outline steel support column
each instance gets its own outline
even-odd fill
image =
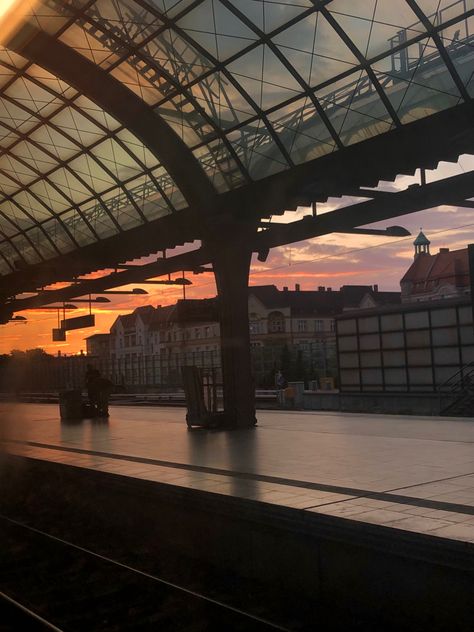
[[[227,228],[231,243],[214,240],[206,244],[210,249],[218,294],[221,346],[224,410],[228,425],[238,428],[247,428],[256,425],[255,408],[255,388],[251,363],[248,306],[248,286],[253,240],[255,226],[241,225],[236,222]]]

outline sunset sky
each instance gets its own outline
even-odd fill
[[[413,241],[421,226],[431,241],[431,252],[436,253],[440,247],[459,249],[474,241],[474,219],[472,209],[445,206],[416,213],[381,223],[380,228],[396,224],[404,226],[413,234],[410,238],[392,239],[334,234],[272,250],[265,264],[254,259],[250,281],[251,285],[274,284],[281,289],[285,285],[292,287],[298,282],[303,290],[316,289],[320,284],[336,289],[345,284],[378,284],[380,290],[398,290],[400,279],[413,259]],[[97,327],[68,333],[66,343],[52,343],[50,330],[57,326],[57,312],[51,310],[24,312],[28,323],[11,323],[1,327],[0,353],[7,353],[14,349],[44,348],[49,353],[75,354],[85,349],[85,338],[95,333],[107,333],[115,318],[141,305],[168,305],[182,298],[182,288],[173,286],[165,287],[140,285],[148,288],[149,295],[145,296],[111,296],[111,304],[94,309]],[[188,275],[193,285],[186,288],[187,298],[203,298],[216,295],[213,274]],[[457,164],[441,163],[437,170],[426,174],[428,181],[462,173],[474,169],[474,156],[462,156]],[[420,179],[417,173],[413,178],[402,176],[393,183],[380,184],[382,189],[391,190],[402,189]],[[301,208],[295,213],[289,213],[274,221],[290,221],[309,213],[309,209]],[[341,204],[341,199],[331,199],[319,212],[328,212]],[[87,305],[83,309],[79,307],[68,315],[77,316],[87,313]]]
[[[196,129],[212,124],[212,133],[234,147],[244,170],[257,182],[277,170],[313,160],[334,149],[334,134],[342,147],[390,130],[390,122],[407,124],[421,116],[458,105],[461,95],[425,26],[408,2],[354,2],[343,0],[328,7],[328,16],[309,3],[235,3],[232,12],[223,3],[213,2],[214,25],[210,25],[205,3],[182,3],[187,9],[178,19],[180,33],[173,34],[174,64],[180,61],[182,43],[197,45],[192,64],[183,56],[184,67],[194,78],[182,92],[191,98],[173,101],[156,77],[168,72],[169,54],[157,53],[151,62],[158,72],[138,73],[133,61],[137,55],[149,60],[148,41],[154,41],[158,51],[167,50],[169,40],[144,3],[124,2],[127,9],[122,16],[119,3],[92,3],[78,22],[35,0],[0,0],[0,40],[5,41],[26,18],[55,37],[77,54],[102,66],[104,82],[112,76],[136,96],[133,101],[142,113],[154,107],[203,166],[211,143],[208,131],[201,139]],[[8,65],[18,70],[4,75],[8,97],[22,114],[6,113],[10,126],[27,125],[4,153],[2,190],[7,216],[34,236],[38,221],[43,230],[37,247],[47,252],[61,252],[61,227],[73,226],[81,245],[113,235],[116,225],[126,229],[182,207],[183,199],[156,146],[142,142],[128,120],[124,131],[98,98],[89,100],[59,72],[60,80],[36,63],[31,66],[6,47]],[[381,228],[400,223],[413,234],[403,240],[335,234],[273,250],[264,264],[253,258],[250,285],[300,286],[304,291],[327,285],[335,290],[346,284],[377,284],[381,290],[399,290],[399,281],[413,259],[413,242],[421,226],[432,242],[432,253],[441,247],[462,248],[474,240],[472,209],[441,207],[383,222]],[[86,349],[85,338],[95,333],[106,333],[117,317],[141,305],[168,305],[183,297],[180,286],[163,287],[141,284],[150,293],[145,296],[111,296],[111,302],[95,309],[96,327],[68,333],[66,343],[52,343],[52,329],[58,326],[57,310],[37,310],[20,314],[28,320],[0,326],[0,353],[39,347],[51,353],[74,354]],[[114,67],[102,39],[89,34],[96,31],[90,8],[105,12],[115,37],[135,37],[132,57]],[[188,275],[187,299],[216,296],[213,274]],[[435,25],[464,12],[460,2],[446,14],[446,3],[433,0],[418,2]],[[462,156],[456,164],[441,163],[437,170],[427,173],[428,181],[474,170],[474,156]],[[460,40],[471,35],[465,18],[442,29],[443,44],[458,50]],[[397,191],[419,181],[419,174],[378,185],[382,190]],[[320,214],[359,200],[344,197],[317,206]],[[359,69],[360,55],[369,63],[380,89],[365,92],[373,84],[364,67]],[[302,208],[271,221],[288,222],[302,217],[311,210]],[[16,251],[6,244],[3,265],[9,274]],[[35,247],[19,246],[27,262],[35,264]],[[393,53],[393,42],[403,31],[407,48]],[[327,123],[321,120],[312,100],[325,103]],[[95,229],[83,228],[82,212],[93,218]],[[89,307],[79,305],[68,317],[87,314]],[[403,58],[408,68],[399,67],[394,82],[387,80]],[[150,174],[167,188],[166,202]],[[457,77],[471,90],[472,74]],[[435,60],[440,76],[424,70]],[[132,191],[143,204],[131,209]],[[197,80],[212,69],[213,79]],[[83,20],[94,27],[85,34]],[[74,241],[65,234],[63,248]],[[114,217],[102,212],[110,204]],[[265,111],[267,122],[262,126],[259,117]],[[30,125],[32,138],[22,139]],[[135,23],[147,29],[137,34]],[[61,217],[57,227],[52,211]],[[194,103],[189,121],[187,107]],[[185,81],[177,72],[176,82]],[[232,88],[237,81],[243,89]]]

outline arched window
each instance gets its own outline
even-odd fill
[[[271,312],[268,317],[268,329],[269,333],[276,333],[285,331],[285,320],[284,315],[280,312]]]

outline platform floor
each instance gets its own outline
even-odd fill
[[[185,411],[181,408],[112,406],[109,421],[87,420],[66,423],[60,421],[57,406],[42,404],[0,404],[0,440],[2,449],[10,453],[123,475],[289,507],[464,542],[470,548],[474,542],[474,419],[462,419],[312,412],[258,411],[258,426],[253,429],[228,432],[188,431],[185,424]]]

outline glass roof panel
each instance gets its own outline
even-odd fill
[[[231,0],[232,4],[263,32],[268,33],[287,23],[295,18],[308,9],[314,7],[313,3],[309,0],[298,0],[295,2],[291,0],[280,0],[278,3],[271,0],[264,0],[260,2],[256,2],[252,0]]]
[[[239,158],[253,179],[259,179],[287,169],[289,165],[269,129],[265,124],[263,120],[259,119],[250,124],[246,125],[227,135]]]
[[[195,2],[195,0],[150,0],[149,5],[155,7],[168,17],[174,17],[179,16],[183,12]]]
[[[27,184],[37,178],[37,174],[29,167],[12,156],[6,154],[0,155],[0,169],[11,178],[11,179],[20,184]]]
[[[31,23],[38,28],[52,35],[57,34],[67,23],[71,15],[70,7],[66,6],[70,3],[63,2],[60,0],[51,0],[47,2],[42,1],[38,2],[35,0],[22,0],[23,5],[22,9]],[[87,0],[73,0],[72,4],[79,9],[85,4]]]
[[[44,124],[39,127],[30,134],[30,139],[39,144],[49,152],[57,156],[59,161],[63,161],[67,160],[78,153],[78,145],[68,138],[57,129],[50,125]]]
[[[317,112],[310,98],[305,97],[285,107],[275,111],[269,116],[270,122],[295,164],[303,163],[334,151],[335,143],[327,127]]]
[[[35,170],[41,174],[50,170],[58,164],[56,159],[43,151],[36,145],[26,141],[21,141],[11,148],[11,153],[16,156],[29,165]]]
[[[32,24],[69,46],[118,81],[167,123],[201,167],[218,194],[244,186],[249,179],[257,180],[369,138],[457,104],[474,93],[474,17],[464,15],[474,8],[474,0],[416,0],[426,19],[405,0],[334,0],[322,3],[304,0],[40,0],[34,7],[26,0]],[[10,50],[0,48],[0,271],[6,268],[5,255],[34,262],[92,243],[188,206],[177,184],[163,166],[161,154],[124,127],[122,117],[106,111],[67,82]],[[440,52],[440,41],[446,52],[444,60]]]
[[[6,196],[10,196],[18,190],[18,185],[13,180],[0,170],[0,190],[2,197]]]
[[[223,72],[218,72],[208,76],[192,86],[192,93],[199,105],[205,110],[207,114],[220,128],[225,130],[249,119],[256,116],[256,110],[251,106],[249,102],[237,88]],[[165,104],[162,109],[166,108]]]
[[[149,38],[162,25],[162,21],[153,13],[137,3],[133,0],[96,0],[96,2],[86,9],[86,14],[97,26],[104,25],[106,30],[111,30],[115,33],[119,33],[122,38],[135,46],[144,40]]]
[[[16,76],[16,73],[14,69],[12,69],[0,64],[0,88],[2,88],[12,79]]]
[[[358,64],[358,60],[348,47],[338,36],[322,13],[317,12],[309,15],[273,38],[274,42],[296,70],[309,85],[316,86],[341,74],[351,69]]]
[[[143,223],[143,221],[137,208],[132,203],[131,205],[129,194],[121,189],[115,188],[102,196],[102,200],[105,204],[111,216],[120,227],[120,229],[125,230],[136,226]],[[106,211],[98,208],[96,213],[100,216]]]
[[[84,218],[85,214],[81,215],[76,209],[63,213],[60,218],[61,222],[65,225],[74,239],[80,246],[84,246],[94,242],[95,238]]]
[[[207,175],[218,192],[222,192],[227,191],[240,185],[243,181],[243,174],[237,162],[226,146],[222,139],[218,139],[194,151],[194,155],[199,159]]]
[[[0,96],[0,122],[4,122],[6,126],[10,127],[17,130],[22,133],[27,133],[34,126],[38,124],[39,120],[34,115],[18,105],[14,101]]]
[[[208,71],[212,70],[214,66],[203,50],[199,50],[191,41],[172,29],[168,29],[161,32],[153,39],[143,45],[140,50],[142,57],[147,61],[151,62],[152,66],[148,70],[145,65],[144,71],[157,83],[164,70],[178,84],[187,84]],[[162,96],[166,97],[168,93],[167,83],[164,83],[161,90]],[[157,68],[160,72],[152,69]]]
[[[437,25],[444,23],[451,19],[462,15],[468,11],[474,9],[474,0],[417,0],[417,4],[429,19],[432,24]]]
[[[157,89],[156,83],[169,85],[168,82],[164,81],[157,77],[155,82],[153,80],[154,76],[147,77],[142,71],[142,69],[138,63],[136,58],[130,58],[112,69],[111,74],[130,90],[138,96],[146,103],[150,105],[156,104],[160,99],[160,94]]]
[[[265,110],[297,95],[302,89],[293,75],[282,63],[268,45],[260,45],[228,65],[227,69],[242,87],[259,109]]]
[[[43,203],[43,211],[47,211],[50,216],[52,208],[56,212],[68,209],[70,205],[68,201],[58,189],[54,187],[46,180],[40,180],[32,185],[29,189],[36,197],[40,201]]]
[[[83,154],[69,163],[71,167],[91,189],[97,193],[103,192],[115,184],[114,177],[101,167],[99,162],[91,156],[87,154]]]
[[[162,192],[158,189],[157,182],[148,175],[143,175],[126,184],[126,188],[130,196],[132,196],[136,205],[146,218],[149,221],[168,215],[172,212],[170,207]]]
[[[206,0],[186,14],[182,19],[177,21],[177,25],[188,34],[215,59],[223,61],[242,50],[258,39],[257,35],[249,28],[233,13],[218,0]]]
[[[366,72],[362,71],[356,71],[346,80],[332,84],[325,89],[319,90],[315,93],[327,116],[344,145],[350,145],[387,131],[392,128],[392,122],[385,106]]]
[[[95,200],[91,200],[91,201],[79,206],[81,213],[87,217],[88,221],[98,236],[98,237],[102,239],[110,237],[119,233],[119,229],[113,220],[111,216],[100,203]]]
[[[59,168],[49,175],[49,180],[58,187],[72,204],[78,204],[91,197],[91,191],[75,176],[73,171],[65,168]]]
[[[31,218],[40,222],[51,216],[51,213],[46,206],[42,203],[41,198],[35,197],[27,191],[21,191],[11,198],[13,202],[19,208],[26,210],[25,211]]]
[[[10,66],[17,69],[22,69],[29,63],[25,58],[10,50],[6,48],[0,44],[0,63]]]
[[[60,99],[53,94],[34,83],[25,77],[20,77],[4,91],[5,95],[13,99],[18,103],[24,106],[42,117],[48,116],[55,112],[62,103]]]
[[[97,122],[99,126],[109,131],[117,130],[120,126],[119,122],[110,114],[106,112],[87,97],[81,94],[76,98],[74,100],[74,105],[90,118]]]
[[[44,223],[42,227],[44,230],[53,241],[62,254],[75,250],[76,245],[65,228],[61,221],[56,218],[51,218]]]
[[[118,60],[121,47],[112,42],[106,42],[102,41],[103,35],[100,30],[88,25],[88,30],[77,23],[73,23],[59,38],[60,40],[95,64],[103,68],[108,68]]]
[[[18,235],[12,238],[11,242],[14,247],[14,252],[19,254],[14,255],[14,260],[21,260],[20,257],[28,264],[33,264],[45,259],[48,259],[55,256],[58,252],[47,238],[38,229],[34,229],[34,234],[32,235],[34,247],[31,242],[23,235]]]
[[[474,96],[474,16],[456,22],[440,32],[442,42],[463,84],[471,96]]]
[[[402,122],[407,123],[456,105],[460,100],[460,95],[452,77],[439,57],[437,47],[431,38],[427,38],[405,49],[401,58],[402,70],[389,68],[390,60],[386,58],[372,65],[384,90]]]
[[[72,99],[77,93],[75,89],[70,86],[70,85],[59,79],[40,66],[33,64],[28,67],[27,76],[37,81],[41,85],[60,96],[63,99]]]
[[[114,176],[120,181],[127,180],[132,177],[138,175],[141,171],[140,167],[130,154],[126,152],[124,148],[112,138],[108,138],[94,147],[91,151],[93,155],[100,159],[101,164],[105,165]]]
[[[79,112],[71,107],[66,107],[50,119],[51,124],[63,131],[80,146],[88,146],[104,137],[104,132],[89,119]]]
[[[426,33],[426,30],[410,7],[405,1],[383,0],[334,0],[328,6],[328,10],[344,30],[347,35],[361,53],[368,59],[387,51],[422,33]]]

